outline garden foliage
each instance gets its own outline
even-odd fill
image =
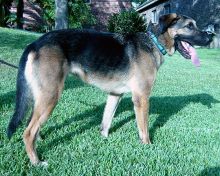
[[[139,32],[145,32],[147,27],[145,21],[143,17],[138,14],[138,12],[132,10],[130,11],[124,11],[120,13],[114,15],[110,17],[108,24],[108,29],[111,33],[112,32],[123,34],[133,34]]]

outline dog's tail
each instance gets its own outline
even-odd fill
[[[27,112],[29,107],[29,102],[31,98],[31,92],[26,80],[24,72],[25,72],[25,66],[28,58],[28,54],[29,54],[31,50],[31,46],[29,45],[24,52],[20,60],[18,73],[17,77],[16,104],[14,113],[9,123],[7,131],[7,135],[9,139],[10,139],[15,132],[17,128],[21,123]]]

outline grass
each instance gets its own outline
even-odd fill
[[[0,65],[0,169],[0,175],[8,176],[15,175],[138,175],[156,175],[160,176],[167,175],[220,175],[220,79],[220,51],[217,49],[198,49],[202,66],[199,68],[195,68],[190,61],[184,59],[178,54],[167,58],[160,70],[150,100],[150,134],[153,145],[142,145],[139,140],[132,104],[130,98],[130,94],[125,95],[119,106],[112,125],[109,138],[104,139],[100,136],[99,129],[106,98],[106,94],[96,88],[86,85],[71,75],[66,79],[65,89],[59,102],[53,113],[46,124],[40,131],[44,141],[38,142],[37,148],[39,156],[43,160],[47,160],[49,164],[48,168],[36,167],[32,167],[25,152],[22,136],[25,127],[25,123],[21,126],[10,141],[6,137],[6,127],[10,118],[13,113],[15,98],[15,87],[17,70],[4,65]],[[17,65],[20,57],[25,46],[41,35],[20,31],[0,28],[0,58]]]

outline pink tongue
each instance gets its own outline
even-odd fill
[[[200,65],[200,61],[196,51],[191,45],[186,42],[181,41],[181,43],[186,50],[187,50],[191,57],[192,62],[195,66],[199,67]]]

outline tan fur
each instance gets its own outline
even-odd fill
[[[136,116],[137,124],[139,132],[140,139],[141,139],[143,143],[149,144],[150,140],[148,131],[148,119],[149,113],[148,115],[149,107],[149,98],[152,87],[156,76],[157,68],[157,63],[155,63],[150,54],[142,51],[140,50],[139,54],[139,58],[138,62],[134,62],[133,65],[133,77],[129,80],[129,84],[130,90],[132,94],[132,100],[134,104],[135,116]]]
[[[70,69],[71,73],[78,75],[82,81],[83,80],[84,82],[88,82],[88,79],[86,73],[82,70],[81,66],[73,62],[71,65],[71,71]]]
[[[62,91],[66,74],[68,69],[67,64],[61,51],[58,48],[44,47],[39,51],[39,55],[38,59],[34,53],[30,53],[28,57],[27,66],[26,64],[25,74],[34,96],[35,102],[33,110],[33,114],[30,122],[23,135],[24,141],[26,148],[27,153],[33,165],[34,164],[38,164],[39,160],[34,146],[37,133],[40,129],[40,127],[47,119],[55,106]]]
[[[173,20],[174,19],[178,18],[178,15],[176,13],[172,13],[172,14],[165,15],[160,18],[163,22],[163,23],[168,24],[170,24]]]
[[[87,83],[94,85],[99,88],[107,92],[110,92],[116,94],[120,94],[129,92],[129,88],[127,84],[127,82],[129,79],[129,74],[127,75],[121,75],[119,74],[113,77],[104,77],[98,74],[91,74],[89,75],[88,76]]]
[[[174,38],[173,40],[174,36],[174,32],[175,33],[172,29],[168,29],[168,31],[164,33],[164,34],[159,37],[159,39],[161,42],[162,43],[163,43],[166,49],[168,54],[171,55],[173,55],[175,51],[174,44]]]

